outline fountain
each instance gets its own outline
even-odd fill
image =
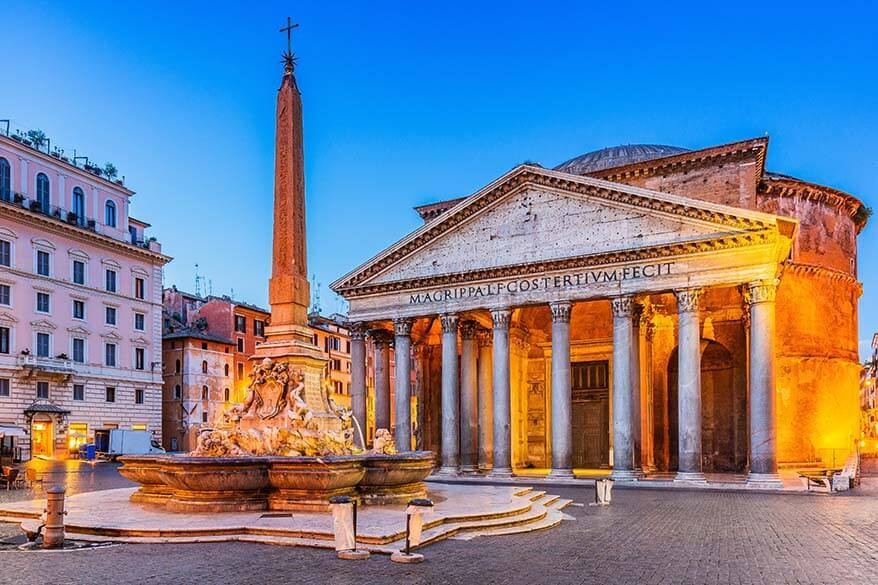
[[[289,50],[284,55],[284,72],[277,99],[276,146],[272,274],[268,284],[272,323],[265,330],[267,340],[257,346],[247,399],[223,412],[211,428],[202,430],[195,451],[187,455],[123,456],[120,474],[142,486],[129,498],[134,502],[158,506],[177,512],[220,512],[272,510],[326,511],[330,496],[360,496],[364,504],[396,504],[427,495],[424,480],[433,469],[432,452],[396,452],[388,429],[377,429],[371,450],[367,451],[361,436],[355,437],[353,412],[334,403],[325,383],[326,358],[314,342],[306,321],[310,297],[305,247],[305,210],[301,96],[294,76],[295,58]]]

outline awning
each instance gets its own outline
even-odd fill
[[[50,403],[33,403],[23,411],[25,415],[38,413],[57,414],[61,414],[65,415],[70,413],[70,411]]]
[[[28,436],[25,430],[18,426],[10,424],[4,424],[0,423],[0,438],[8,437],[25,438]]]

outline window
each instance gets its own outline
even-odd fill
[[[37,399],[49,399],[49,383],[46,381],[38,381],[36,384],[36,395]]]
[[[145,393],[143,389],[135,389],[135,404],[144,404],[144,401]]]
[[[81,363],[85,363],[85,340],[81,338],[73,338],[72,343],[72,358],[74,362]]]
[[[105,317],[105,323],[108,325],[117,325],[117,312],[115,307],[109,307],[109,306],[105,308],[106,319]]]
[[[6,327],[0,327],[0,353],[5,354],[10,354],[11,337],[11,332],[10,328]]]
[[[136,244],[139,242],[139,238],[137,230],[135,226],[129,225],[129,233],[131,241],[132,244]]]
[[[85,195],[81,188],[75,187],[73,190],[73,213],[76,218],[76,222],[80,225],[85,225]]]
[[[38,250],[36,254],[37,274],[44,276],[50,276],[50,254],[47,252],[42,250]]]
[[[40,211],[47,213],[50,211],[50,183],[48,177],[43,173],[38,173],[36,179],[36,199],[40,206]]]
[[[38,332],[36,335],[37,357],[49,357],[50,351],[50,336],[48,333]]]
[[[181,370],[181,362],[178,358],[175,362],[175,373],[179,374]]]
[[[202,421],[203,423],[207,423],[208,421],[208,415],[207,411],[203,411],[202,414]]]
[[[204,350],[208,350],[208,346],[207,342],[202,342],[201,345],[201,349]]]
[[[10,379],[0,379],[0,396],[5,397],[10,396]]]
[[[174,390],[174,399],[179,401],[182,397],[182,393],[180,384],[176,384]]]
[[[43,313],[50,313],[50,294],[42,292],[36,292],[36,311]]]
[[[115,270],[107,269],[105,273],[105,287],[106,291],[111,292],[116,292],[117,288],[116,283],[116,277],[117,275]]]
[[[264,337],[264,330],[265,322],[261,320],[254,320],[254,334],[260,337]]]
[[[113,343],[105,343],[105,365],[107,366],[116,367],[116,345]]]
[[[11,242],[4,240],[0,240],[0,265],[8,267],[11,267]]]
[[[201,365],[202,373],[208,373],[208,362],[205,360],[203,360]]]
[[[78,401],[84,401],[84,385],[80,384],[73,384],[73,400]]]
[[[135,369],[139,370],[143,370],[145,367],[145,348],[135,348]]]
[[[237,332],[246,333],[246,317],[241,315],[235,315],[235,331]]]
[[[0,305],[4,305],[8,306],[11,305],[11,286],[4,284],[0,284]]]
[[[7,201],[12,201],[11,188],[11,168],[9,162],[4,158],[0,158],[0,199]]]
[[[85,318],[85,305],[84,301],[78,300],[73,300],[73,318],[81,320]]]
[[[106,402],[115,402],[115,387],[106,387]]]
[[[237,351],[243,353],[244,351],[244,339],[242,338],[237,338]]]
[[[227,378],[229,375],[229,366],[230,365],[226,364],[224,366],[224,373]]]
[[[85,264],[83,261],[75,260],[73,262],[73,281],[75,284],[84,285],[85,283]]]
[[[135,294],[136,298],[141,299],[145,299],[145,279],[137,277],[139,278],[135,278]]]
[[[208,386],[204,385],[202,388],[202,400],[209,400],[209,390]]]
[[[145,331],[145,315],[141,313],[134,313],[134,329],[138,331]]]
[[[225,388],[224,391],[224,400],[225,402],[229,402],[230,400],[230,390],[229,388]]]
[[[244,378],[244,364],[242,363],[238,363],[237,366],[237,375],[239,380],[243,380]]]
[[[109,227],[116,227],[116,206],[114,202],[110,200],[108,200],[105,205],[105,224]]]

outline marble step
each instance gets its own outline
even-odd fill
[[[532,490],[526,494],[531,501],[535,501],[541,498],[546,495],[546,491],[536,490]]]
[[[548,494],[544,494],[538,498],[531,500],[535,503],[541,505],[545,507],[549,507],[555,502],[560,499],[560,496]]]
[[[570,499],[558,498],[551,504],[550,508],[557,510],[562,510],[569,506],[574,501]]]
[[[517,526],[484,530],[477,535],[480,536],[500,536],[529,533],[548,529],[557,526],[564,520],[573,518],[559,510],[555,510],[550,508],[542,519],[537,521]]]

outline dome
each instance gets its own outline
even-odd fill
[[[680,154],[688,151],[688,149],[664,145],[636,144],[634,145],[620,145],[589,152],[571,159],[557,166],[555,170],[572,174],[582,175],[634,163]]]

